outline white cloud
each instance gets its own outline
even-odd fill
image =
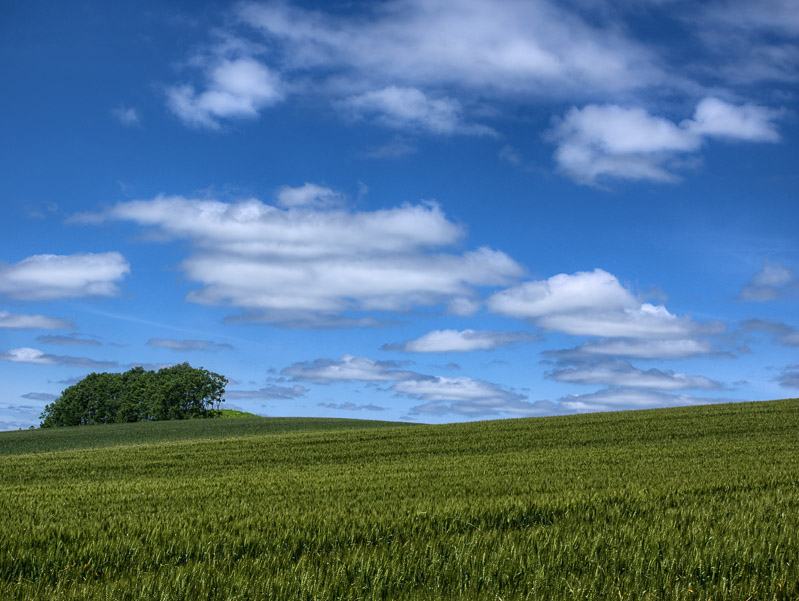
[[[738,299],[744,301],[762,302],[775,300],[785,295],[790,289],[799,287],[799,279],[795,278],[794,271],[778,262],[768,261],[759,272],[755,274],[745,287],[741,290]]]
[[[50,402],[60,397],[56,394],[37,392],[30,392],[25,394],[21,395],[23,399],[24,398],[31,400],[43,401]]]
[[[561,366],[546,374],[549,378],[561,382],[579,384],[595,384],[618,387],[628,387],[642,389],[655,389],[663,391],[671,391],[695,389],[716,389],[722,387],[719,383],[702,376],[689,376],[684,374],[654,369],[642,371],[623,361],[598,361],[600,362],[579,363],[574,366]]]
[[[0,310],[0,328],[17,329],[41,329],[45,330],[62,329],[72,329],[73,325],[70,321],[37,314],[22,314],[14,313],[4,310]]]
[[[227,304],[250,311],[262,311],[273,321],[300,321],[321,315],[338,316],[345,311],[406,310],[418,305],[432,305],[475,296],[475,287],[503,285],[521,274],[522,268],[502,252],[486,248],[454,254],[439,251],[463,238],[463,229],[448,220],[436,204],[411,205],[368,212],[353,212],[345,210],[282,209],[253,200],[233,204],[160,196],[154,200],[120,203],[101,215],[83,215],[76,219],[89,223],[118,218],[157,228],[167,235],[191,239],[197,250],[181,264],[189,279],[202,283],[202,287],[188,294],[191,301],[206,304]]]
[[[64,255],[43,254],[31,256],[15,264],[7,265],[0,265],[0,294],[16,299],[40,301],[87,296],[113,296],[119,292],[117,282],[130,272],[129,264],[122,255],[116,252]]]
[[[592,393],[580,395],[569,395],[560,399],[558,405],[563,409],[578,412],[616,411],[620,410],[697,405],[723,401],[720,399],[709,399],[683,394],[675,395],[649,390],[641,390],[630,388],[610,388]]]
[[[36,341],[47,344],[65,345],[78,346],[101,346],[101,344],[98,340],[92,339],[80,338],[74,333],[67,335],[43,335],[37,336]]]
[[[410,371],[400,369],[400,364],[392,361],[375,361],[367,358],[348,355],[344,355],[341,360],[320,359],[310,362],[304,362],[296,363],[284,369],[281,373],[294,379],[294,380],[322,384],[351,381],[368,382],[386,382],[415,379],[424,379],[429,377]]]
[[[611,105],[588,105],[581,109],[571,108],[549,133],[551,139],[557,143],[555,158],[560,170],[579,183],[594,184],[608,178],[636,180],[673,181],[677,178],[672,167],[684,156],[698,151],[707,137],[756,142],[774,142],[780,139],[773,122],[781,115],[779,111],[749,104],[736,106],[708,96],[699,102],[693,119],[685,120],[678,124],[663,118],[651,115],[642,108]]]
[[[641,359],[668,358],[681,358],[711,352],[712,345],[707,339],[676,339],[656,340],[627,338],[587,341],[576,348],[563,351],[553,351],[552,354],[559,355],[572,355],[576,356],[585,355],[628,357]]]
[[[184,340],[168,339],[152,338],[147,341],[148,346],[167,349],[180,352],[205,351],[216,352],[222,350],[230,350],[233,348],[230,344],[224,343],[216,343],[212,341],[204,340]]]
[[[257,4],[248,2],[239,6],[240,19],[262,32],[267,39],[277,41],[284,70],[331,75],[338,85],[371,89],[393,85],[416,87],[450,85],[490,94],[545,95],[580,94],[636,89],[660,80],[662,75],[647,47],[628,40],[616,28],[600,29],[554,3],[546,1],[485,0],[393,0],[375,6],[370,12],[354,17],[337,17],[280,3]]]
[[[799,389],[799,365],[793,365],[784,370],[777,379],[778,383],[783,387],[790,388]]]
[[[438,134],[496,135],[495,131],[488,127],[481,125],[464,123],[462,115],[463,111],[459,102],[451,98],[431,98],[419,89],[393,86],[351,96],[338,102],[338,106],[356,118],[372,118],[379,123],[392,128],[426,131]]]
[[[100,361],[89,358],[48,354],[38,349],[26,347],[22,347],[13,349],[0,353],[0,359],[5,360],[10,362],[35,364],[40,365],[58,365],[74,367],[93,368],[112,368],[118,365],[115,361]]]
[[[290,187],[286,186],[279,189],[277,193],[277,203],[281,206],[288,209],[304,207],[309,208],[323,208],[341,205],[345,202],[342,194],[331,189],[310,183],[306,183],[302,186],[298,187]]]
[[[385,345],[384,350],[400,350],[408,352],[428,353],[465,352],[480,350],[489,350],[522,342],[534,340],[535,336],[526,332],[512,332],[478,331],[468,329],[463,331],[453,330],[434,330],[417,339],[398,344]]]
[[[775,343],[786,346],[795,347],[799,346],[799,330],[793,327],[783,323],[774,321],[758,319],[750,319],[745,321],[741,324],[744,330],[749,332],[758,331],[765,332],[771,334]]]
[[[701,329],[699,325],[686,318],[681,318],[671,314],[665,307],[640,302],[632,293],[621,285],[616,277],[600,268],[590,272],[578,272],[574,274],[559,274],[546,280],[526,282],[494,294],[486,300],[489,309],[498,314],[530,320],[537,325],[546,329],[574,335],[661,339],[675,338],[680,339],[690,338]]]
[[[544,413],[540,404],[526,401],[524,396],[502,388],[495,384],[466,377],[450,378],[440,376],[421,380],[410,380],[398,382],[391,387],[393,391],[408,397],[426,402],[411,409],[410,415],[426,414],[435,415],[453,414],[472,418],[503,415],[524,416],[539,415]]]
[[[427,402],[411,409],[410,415],[427,414],[435,415],[452,414],[475,417],[505,414],[514,415],[531,415],[544,413],[539,404],[526,402],[524,396],[505,389],[495,384],[466,377],[451,378],[423,374],[403,369],[402,364],[391,361],[377,361],[363,357],[344,355],[341,360],[319,359],[313,361],[296,363],[282,370],[282,374],[298,381],[320,384],[330,384],[339,382],[392,383],[390,390],[402,396]]]
[[[215,59],[206,71],[207,85],[204,91],[196,92],[193,86],[185,84],[170,88],[167,92],[168,106],[182,121],[191,126],[215,129],[220,128],[222,119],[241,118],[256,118],[260,110],[278,103],[284,98],[285,94],[279,75],[252,57],[240,57],[233,59],[225,58]]]
[[[566,274],[558,274],[546,280],[525,282],[514,287],[497,293],[488,299],[488,307],[495,312],[510,316],[522,318],[538,318],[558,313],[572,313],[588,310],[600,312],[632,309],[640,305],[634,296],[620,284],[616,277],[600,268],[590,272],[578,272],[572,275]]]
[[[293,400],[304,396],[310,389],[299,385],[287,386],[270,385],[256,390],[227,390],[224,397],[229,400],[248,399],[289,400]]]
[[[317,403],[318,406],[330,409],[349,411],[359,411],[363,410],[370,411],[385,411],[386,408],[369,403],[370,404],[358,404],[351,402],[347,402],[343,403]]]
[[[139,112],[136,108],[128,107],[121,105],[111,111],[112,115],[122,124],[128,126],[134,126],[139,124],[141,119]]]
[[[685,128],[700,135],[738,140],[757,142],[776,142],[781,140],[773,122],[781,115],[780,111],[750,104],[739,106],[732,105],[716,98],[705,98],[698,105],[692,121],[685,122]]]

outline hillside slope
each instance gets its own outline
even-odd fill
[[[0,599],[205,599],[209,600],[410,599],[663,599],[676,600],[799,598],[799,400],[446,425],[294,432],[6,456],[0,462]]]
[[[224,419],[224,414],[222,419],[176,420],[83,426],[0,432],[0,455],[55,451],[70,449],[84,449],[135,444],[147,444],[164,442],[185,441],[295,432],[304,432],[383,427],[391,425],[403,426],[409,423],[332,418],[291,418],[237,417],[233,419]]]

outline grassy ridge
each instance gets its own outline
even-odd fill
[[[124,445],[196,440],[296,432],[304,432],[383,427],[390,425],[413,425],[393,422],[330,418],[279,418],[245,417],[228,414],[222,417],[236,417],[236,419],[201,419],[127,423],[0,432],[0,455],[19,454],[76,449],[85,449]]]
[[[398,599],[559,599],[780,600],[799,597],[799,400],[451,425],[294,432],[1,457],[0,471],[0,599],[230,600]]]

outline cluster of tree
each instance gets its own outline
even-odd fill
[[[217,417],[220,413],[219,409],[228,380],[223,376],[204,369],[192,368],[187,362],[155,371],[146,371],[141,366],[122,373],[92,373],[76,384],[65,389],[53,403],[47,405],[41,416],[41,427],[47,427],[162,420]]]

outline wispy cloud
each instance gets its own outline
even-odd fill
[[[68,335],[41,335],[36,338],[37,341],[45,344],[65,345],[76,346],[101,346],[101,342],[92,338],[80,338],[75,332]]]
[[[129,126],[135,126],[140,124],[141,120],[140,112],[136,108],[120,105],[112,110],[111,113],[122,125]]]
[[[799,389],[799,365],[793,365],[784,369],[777,379],[777,381],[782,387],[789,388]]]
[[[776,343],[784,346],[795,347],[799,346],[799,330],[785,323],[770,320],[756,319],[749,319],[741,323],[742,328],[748,332],[764,332],[772,335],[772,339]]]
[[[794,271],[786,266],[774,261],[770,261],[765,263],[762,269],[754,275],[740,293],[738,299],[742,301],[748,301],[761,302],[777,300],[792,291],[799,290],[799,279],[795,275]]]
[[[4,310],[0,310],[0,328],[17,329],[40,329],[45,330],[72,329],[74,326],[71,321],[62,319],[54,318],[38,314],[24,314],[14,313]]]
[[[193,352],[200,351],[217,352],[223,350],[229,350],[233,349],[232,345],[225,343],[216,343],[212,341],[202,340],[182,339],[184,340],[172,339],[151,338],[147,341],[147,345],[156,348],[162,348],[179,352]]]
[[[455,3],[444,0],[392,0],[353,17],[340,17],[318,11],[310,11],[285,3],[239,4],[239,18],[277,44],[277,58],[285,72],[301,71],[314,73],[322,82],[329,78],[351,88],[382,82],[418,86],[445,84],[490,94],[562,95],[635,89],[662,80],[663,74],[649,48],[622,36],[618,29],[596,27],[558,4],[542,0],[532,2],[467,0]]]
[[[61,355],[48,354],[38,349],[26,347],[16,348],[0,353],[0,359],[7,361],[21,363],[27,363],[41,365],[59,365],[72,367],[91,368],[111,368],[118,367],[118,363],[114,361],[109,361],[95,360],[90,358]]]
[[[599,385],[668,391],[699,389],[717,389],[723,387],[720,383],[702,376],[694,376],[657,369],[641,370],[624,361],[615,361],[602,360],[598,361],[563,363],[559,364],[556,368],[546,374],[547,377],[560,382],[589,385]]]
[[[45,401],[49,402],[54,400],[58,398],[58,395],[48,393],[34,392],[28,392],[30,393],[23,394],[22,397],[30,400]]]
[[[697,405],[729,401],[726,399],[697,397],[686,394],[670,394],[656,391],[630,388],[609,388],[592,393],[577,395],[569,395],[560,399],[557,404],[565,410],[577,412],[588,412],[611,411]]]
[[[289,400],[293,400],[301,397],[305,395],[309,392],[308,388],[299,385],[287,386],[276,385],[272,384],[255,390],[227,390],[225,394],[226,399],[232,400],[247,399]]]
[[[336,104],[354,119],[371,119],[388,127],[404,130],[415,130],[447,135],[456,134],[497,136],[496,132],[491,128],[484,125],[465,123],[463,116],[463,110],[459,102],[455,99],[445,97],[439,98],[431,98],[419,89],[393,86],[377,90],[373,90],[345,98]]]
[[[14,299],[40,301],[89,296],[113,296],[119,293],[118,282],[130,273],[130,266],[123,256],[117,252],[63,255],[44,254],[32,256],[12,265],[0,265],[0,294]]]
[[[447,414],[474,417],[505,415],[533,415],[542,413],[540,405],[525,401],[526,397],[493,383],[466,377],[451,378],[424,374],[405,369],[403,364],[393,361],[376,361],[368,358],[346,355],[341,360],[319,359],[314,361],[297,363],[284,369],[281,373],[295,380],[320,384],[331,384],[339,382],[361,382],[369,384],[390,384],[388,389],[399,396],[426,402],[411,409],[409,415],[443,415]]]
[[[627,357],[641,359],[671,359],[682,358],[709,353],[713,350],[713,345],[709,340],[700,338],[658,340],[626,338],[617,338],[588,341],[574,348],[561,350],[547,351],[548,355],[567,357],[601,356],[618,357]]]
[[[319,359],[309,362],[302,362],[296,363],[282,370],[282,374],[299,381],[323,384],[352,381],[365,382],[386,382],[416,379],[423,379],[429,377],[410,371],[401,369],[402,364],[392,361],[376,361],[363,357],[344,355],[341,360],[325,359]]]
[[[318,406],[330,409],[348,411],[385,411],[386,408],[371,403],[367,404],[358,404],[350,402],[343,403],[318,403],[317,406]]]
[[[524,416],[535,415],[541,413],[541,407],[535,403],[525,401],[526,397],[489,382],[464,377],[452,378],[438,376],[421,380],[407,380],[395,383],[390,389],[403,396],[424,401],[421,405],[414,406],[410,411],[410,415],[428,414],[433,415],[457,415],[469,417],[482,417],[503,415]]]

